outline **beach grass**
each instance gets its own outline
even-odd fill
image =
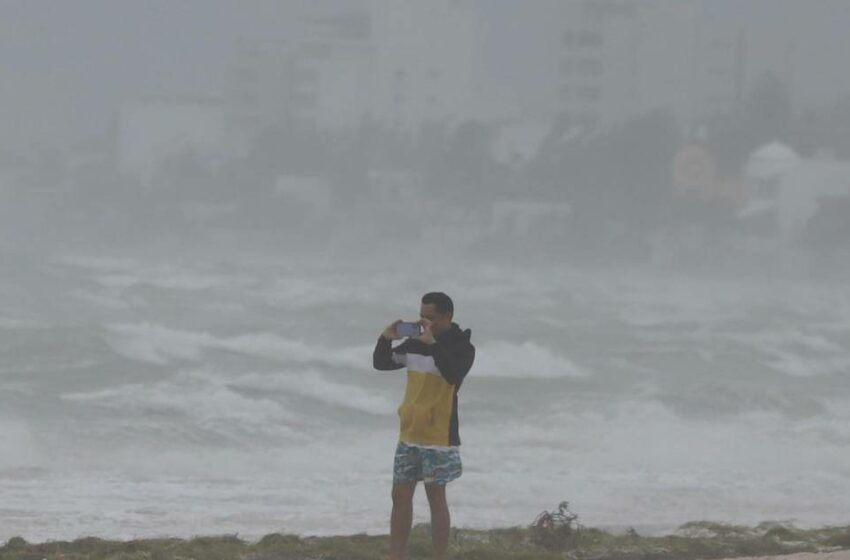
[[[576,516],[569,513],[566,502],[562,502],[558,510],[543,513],[529,526],[487,530],[452,529],[448,557],[458,560],[687,560],[779,555],[801,552],[823,552],[850,548],[850,525],[803,529],[787,522],[764,522],[754,527],[730,525],[707,521],[687,522],[670,534],[661,536],[645,536],[632,529],[618,534],[580,525]],[[0,560],[364,560],[380,560],[388,557],[388,535],[304,536],[274,533],[251,543],[234,535],[206,536],[189,539],[160,538],[119,541],[90,537],[69,541],[28,542],[20,537],[10,538],[0,549]],[[429,524],[420,524],[413,527],[409,545],[409,560],[431,559],[432,551]]]

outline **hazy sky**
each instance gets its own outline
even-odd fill
[[[287,1],[173,0],[0,0],[0,118],[3,122],[2,145],[27,148],[35,142],[63,142],[102,131],[118,104],[124,99],[149,92],[192,93],[215,90],[220,84],[222,68],[231,54],[234,36],[258,33],[267,36],[309,5],[312,10],[354,5],[357,0],[291,0]],[[802,103],[827,101],[850,89],[850,73],[846,73],[847,23],[850,19],[850,0],[703,0],[705,11],[734,25],[749,28],[753,63],[776,64],[791,37],[795,39],[794,66],[798,87],[795,94]],[[495,89],[522,97],[534,96],[546,67],[532,63],[544,57],[550,46],[541,30],[551,23],[546,7],[559,0],[477,0],[477,8],[482,19],[485,75]]]

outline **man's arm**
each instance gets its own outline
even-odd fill
[[[392,345],[392,341],[381,335],[378,340],[373,353],[373,366],[376,370],[380,370],[384,371],[400,369],[406,365],[406,357],[403,353],[394,355]]]
[[[436,342],[430,346],[433,359],[442,376],[450,383],[454,385],[459,385],[470,370],[474,361],[475,353],[475,348],[470,344],[458,344],[448,345],[444,343]]]

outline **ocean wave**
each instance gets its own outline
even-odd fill
[[[288,393],[315,399],[327,404],[343,407],[366,413],[385,415],[395,413],[397,405],[386,398],[357,385],[338,383],[330,380],[315,370],[308,370],[296,373],[284,372],[268,374],[254,373],[237,377],[232,380],[231,385],[256,389],[278,391],[284,391]]]
[[[174,379],[148,384],[133,384],[90,392],[65,393],[60,397],[64,400],[92,404],[137,417],[144,417],[155,422],[157,417],[163,417],[163,423],[170,416],[178,416],[189,420],[191,425],[224,433],[243,432],[298,435],[298,431],[290,427],[310,422],[303,417],[289,410],[281,403],[267,398],[248,397],[229,387],[223,378],[205,370],[183,370]]]
[[[781,330],[765,331],[747,337],[759,352],[766,356],[765,364],[777,371],[791,376],[804,377],[850,372],[850,349],[819,335],[815,334],[814,329],[786,328]]]
[[[306,343],[302,340],[284,338],[278,335],[266,333],[246,334],[218,340],[219,348],[285,362],[293,361],[301,363],[316,362],[336,367],[358,369],[371,368],[372,345],[332,348],[327,345],[318,345]]]
[[[504,341],[491,341],[476,346],[476,356],[471,375],[490,378],[537,379],[550,379],[570,377],[582,377],[588,375],[587,371],[581,368],[567,358],[556,354],[548,348],[532,341],[526,341],[520,344]]]
[[[158,365],[165,365],[175,359],[200,361],[203,348],[216,345],[217,339],[210,334],[178,330],[147,323],[140,324],[115,324],[107,326],[107,333],[106,340],[114,352],[128,358]]]
[[[836,420],[842,417],[822,414],[802,420],[788,416],[778,411],[752,407],[733,416],[694,418],[684,418],[658,399],[650,397],[612,401],[588,407],[553,407],[541,410],[541,420],[552,426],[563,426],[564,430],[552,430],[560,436],[544,438],[554,447],[567,450],[580,449],[572,458],[579,468],[600,469],[629,467],[666,471],[691,470],[709,472],[713,470],[747,470],[779,473],[789,471],[803,472],[807,469],[827,468],[845,464],[846,447],[829,440],[829,436],[846,437],[848,431],[836,432]],[[496,440],[507,441],[500,430],[476,428],[472,431],[467,423],[467,440],[485,446]]]
[[[203,332],[196,332],[174,329],[150,323],[109,325],[107,340],[115,352],[129,358],[158,365],[164,365],[175,359],[197,361],[201,359],[205,349],[225,350],[282,362],[310,363],[314,362],[342,368],[363,369],[371,366],[372,346],[345,347],[329,350],[328,345],[316,345],[295,339],[290,339],[271,333],[244,334],[231,337],[219,337]]]
[[[255,278],[240,274],[218,273],[208,272],[205,268],[172,263],[165,264],[147,263],[132,259],[122,258],[108,258],[67,256],[52,259],[50,264],[68,266],[86,269],[93,272],[93,279],[99,284],[108,288],[124,289],[140,285],[147,285],[169,290],[190,291],[223,288],[241,288],[253,286],[257,282]]]

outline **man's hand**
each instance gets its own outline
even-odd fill
[[[403,321],[400,319],[398,319],[392,323],[388,326],[386,328],[381,335],[384,338],[390,340],[395,340],[403,338],[403,337],[397,334],[396,326]]]
[[[417,322],[423,327],[423,333],[419,336],[414,338],[428,344],[434,344],[436,341],[432,332],[431,327],[432,323],[429,319],[422,318]]]

